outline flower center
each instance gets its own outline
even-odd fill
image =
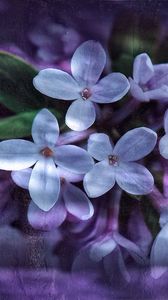
[[[118,157],[115,155],[109,155],[108,157],[109,165],[118,166]]]
[[[53,155],[53,151],[49,148],[47,147],[43,149],[39,152],[44,156],[47,157],[51,157]]]
[[[85,88],[81,93],[81,95],[83,99],[83,100],[87,100],[91,95],[91,91],[87,88]]]
[[[66,181],[64,177],[60,177],[60,179],[61,185],[65,184]]]

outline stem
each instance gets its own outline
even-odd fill
[[[113,114],[112,119],[112,124],[117,124],[123,121],[129,116],[136,110],[138,109],[141,103],[141,102],[138,101],[134,99],[132,99],[128,102],[117,111]]]
[[[79,142],[86,139],[90,136],[90,134],[94,133],[97,130],[93,129],[89,129],[79,132],[69,131],[64,133],[60,135],[58,139],[57,144],[58,145],[60,146],[61,145],[69,144]]]
[[[117,187],[115,191],[116,192],[111,192],[110,202],[108,215],[108,219],[107,230],[110,231],[118,231],[119,227],[119,217],[120,203],[122,192],[122,190]]]
[[[163,208],[168,206],[168,198],[166,199],[162,193],[158,190],[156,186],[155,185],[152,191],[149,195],[149,197],[152,203],[156,210],[160,213]]]

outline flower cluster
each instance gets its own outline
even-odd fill
[[[60,126],[61,130],[66,131],[60,133],[59,124],[55,109],[41,108],[33,119],[31,131],[32,139],[8,139],[0,142],[0,170],[11,171],[11,176],[14,182],[20,187],[28,190],[29,201],[27,215],[29,223],[35,230],[50,231],[60,227],[64,221],[74,224],[69,230],[72,235],[80,232],[82,225],[84,233],[89,231],[87,238],[84,234],[79,242],[81,246],[73,263],[73,270],[80,269],[82,264],[98,263],[103,260],[105,273],[109,272],[108,261],[115,261],[116,265],[112,267],[119,269],[122,276],[126,281],[130,281],[130,276],[126,266],[128,257],[133,259],[132,266],[135,262],[147,266],[150,262],[153,268],[167,261],[167,252],[162,251],[163,244],[168,242],[168,186],[164,196],[155,188],[153,174],[154,170],[149,163],[145,168],[146,159],[143,159],[153,151],[157,143],[157,134],[151,125],[149,129],[145,124],[132,127],[116,132],[113,127],[113,114],[121,120],[128,117],[123,114],[122,106],[127,110],[128,99],[126,95],[128,91],[137,107],[143,102],[154,100],[167,101],[168,97],[167,64],[153,65],[149,57],[146,53],[139,54],[134,60],[133,71],[133,78],[128,79],[122,73],[114,72],[101,77],[106,64],[106,54],[100,43],[91,40],[85,42],[78,47],[72,57],[71,64],[71,75],[61,70],[49,68],[41,71],[33,78],[33,85],[37,90],[56,105],[65,104],[65,123],[72,131],[67,131],[67,127]],[[148,237],[147,245],[143,243],[141,239],[139,244],[120,233],[119,223],[120,201],[124,192],[129,197],[134,199],[147,194],[160,214],[160,223],[163,228],[156,238],[149,256],[151,237],[143,222],[140,222]],[[168,111],[166,111],[164,121],[165,134],[159,141],[159,150],[162,157],[168,160]],[[101,209],[104,200],[108,202],[103,219]],[[154,277],[158,277],[164,273],[165,269],[158,272],[153,269],[152,273]],[[114,104],[125,97],[125,101],[120,102],[117,109],[112,109]],[[105,114],[106,109],[113,113],[110,117]],[[102,121],[106,122],[105,130],[102,129]],[[97,198],[94,202],[93,198]]]

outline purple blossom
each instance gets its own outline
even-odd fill
[[[140,127],[129,131],[121,137],[114,148],[109,138],[106,134],[96,133],[91,135],[88,141],[88,152],[98,161],[84,177],[84,188],[89,197],[98,197],[109,191],[114,185],[116,181],[120,188],[129,193],[137,195],[146,194],[150,193],[153,188],[154,180],[150,172],[143,166],[133,161],[141,159],[152,151],[157,141],[157,134],[153,131],[145,127]]]
[[[52,208],[47,212],[42,210],[32,201],[30,202],[28,210],[28,220],[31,225],[36,229],[48,231],[58,227],[63,223],[66,218],[67,214],[68,213],[72,215],[81,220],[87,220],[93,216],[94,210],[92,204],[84,192],[73,184],[74,183],[82,181],[84,175],[75,174],[65,170],[65,169],[58,167],[57,169],[61,183],[61,187],[58,200]],[[14,182],[19,186],[25,189],[28,189],[32,171],[33,169],[29,168],[24,170],[18,171],[13,171],[11,175]]]
[[[57,146],[56,144],[59,134],[59,128],[57,120],[53,114],[46,109],[42,109],[36,116],[32,125],[32,136],[35,143],[20,139],[15,139],[4,141],[0,143],[0,165],[2,170],[20,170],[25,169],[35,164],[29,182],[29,191],[32,199],[42,210],[47,211],[52,208],[58,199],[60,191],[60,179],[56,165],[57,165],[77,174],[84,174],[92,168],[93,161],[89,154],[82,148],[72,145]]]
[[[151,100],[168,100],[168,64],[165,64],[153,65],[150,58],[146,53],[142,53],[135,58],[133,68],[133,79],[131,78],[129,79],[130,83],[130,92],[134,98],[138,100],[143,102],[147,102]]]
[[[73,77],[67,73],[57,69],[50,69],[50,68],[40,71],[33,81],[35,88],[44,94],[53,98],[66,100],[68,101],[75,100],[70,106],[67,112],[65,121],[68,127],[74,130],[79,131],[87,129],[95,122],[96,114],[94,103],[102,103],[102,104],[115,102],[121,99],[129,90],[129,83],[126,77],[120,73],[111,73],[99,81],[99,78],[105,66],[106,60],[106,54],[100,43],[93,41],[87,41],[77,48],[71,60],[71,69]]]

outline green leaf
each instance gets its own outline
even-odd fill
[[[11,117],[3,118],[5,119],[0,119],[0,138],[1,140],[5,139],[18,138],[27,137],[31,135],[31,129],[33,120],[38,111],[31,111],[27,112],[21,113]],[[61,115],[58,113],[52,110],[51,110],[55,115],[59,122],[61,119]]]
[[[1,103],[11,110],[18,113],[19,112],[29,111],[40,108],[48,106],[48,99],[46,98],[35,89],[32,82],[34,77],[36,76],[37,72],[34,68],[23,60],[16,56],[9,54],[6,52],[0,52],[0,103]]]

